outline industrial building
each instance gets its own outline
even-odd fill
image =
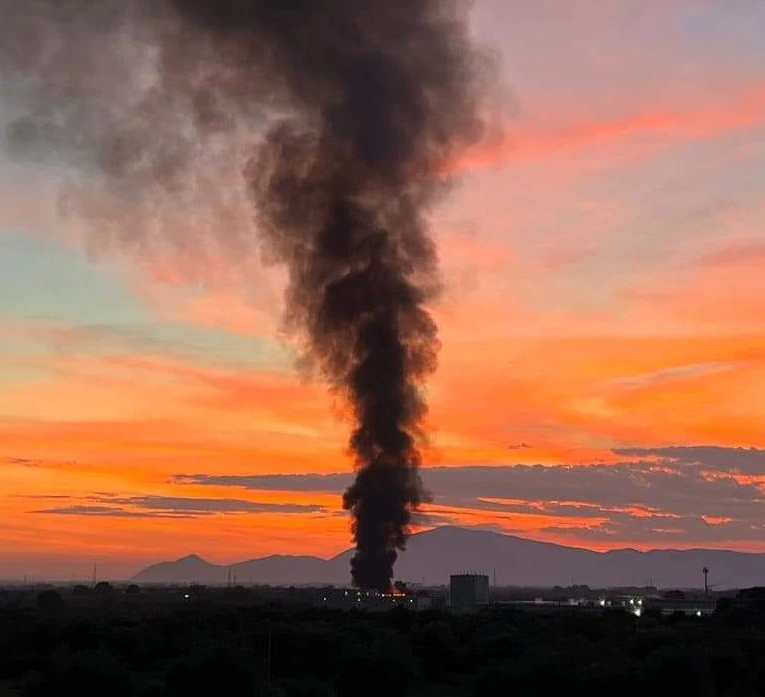
[[[450,576],[449,604],[453,612],[472,612],[489,605],[489,576],[484,574],[459,574]]]

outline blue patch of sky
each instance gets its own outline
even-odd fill
[[[45,333],[31,332],[10,342],[6,341],[0,355],[20,352],[71,351],[97,353],[124,351],[162,355],[209,364],[283,369],[289,364],[288,352],[279,343],[263,337],[234,335],[221,330],[168,321],[152,316],[151,311],[129,289],[129,270],[112,261],[92,263],[76,250],[47,237],[19,230],[2,229],[0,233],[0,315],[2,322],[43,328],[54,326],[90,330],[82,334],[88,339],[69,343],[62,341],[45,344]]]

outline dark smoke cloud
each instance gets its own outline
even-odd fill
[[[265,131],[269,109],[280,109],[278,91],[262,78],[257,93],[246,85],[259,73],[240,64],[241,58],[210,34],[181,19],[168,1],[143,0],[0,0],[0,124],[5,154],[20,163],[44,165],[44,176],[58,182],[59,206],[84,232],[88,250],[96,254],[124,253],[143,263],[173,265],[190,282],[211,281],[213,272],[225,267],[227,275],[244,284],[258,269],[250,198],[241,172],[249,156],[249,145]]]
[[[299,339],[305,357],[351,405],[354,423],[350,446],[358,470],[356,481],[344,494],[344,506],[352,512],[357,553],[352,562],[352,578],[362,587],[388,589],[397,552],[403,548],[412,513],[424,499],[418,471],[426,408],[420,386],[436,365],[437,329],[426,308],[439,290],[436,251],[428,229],[428,212],[446,190],[452,159],[484,135],[479,101],[491,74],[486,59],[470,45],[465,4],[457,0],[136,0],[0,0],[2,67],[8,80],[0,97],[7,106],[6,149],[20,157],[44,158],[53,153],[70,172],[66,198],[72,209],[96,223],[101,235],[136,253],[167,244],[204,248],[212,244],[233,249],[243,265],[252,251],[249,227],[233,214],[246,190],[255,202],[257,237],[269,261],[285,264],[288,272],[286,323]],[[156,221],[206,207],[214,213],[201,237],[194,225],[188,235],[170,234]]]

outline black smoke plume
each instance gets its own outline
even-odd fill
[[[256,232],[268,259],[287,267],[286,319],[309,359],[351,407],[354,424],[350,444],[358,478],[344,495],[344,507],[352,512],[356,550],[351,573],[358,587],[389,590],[398,549],[403,549],[412,511],[424,500],[419,474],[425,405],[421,386],[437,364],[437,328],[427,308],[438,290],[437,255],[427,222],[432,207],[446,190],[456,156],[484,135],[478,100],[486,83],[487,63],[470,42],[466,6],[459,0],[85,0],[0,0],[5,29],[0,29],[0,68],[14,78],[4,92],[10,111],[6,133],[8,150],[25,156],[56,153],[82,178],[73,198],[88,216],[86,191],[94,178],[117,205],[139,205],[158,190],[181,206],[194,206],[192,191],[208,197],[223,161],[242,169],[255,206]],[[156,235],[121,227],[119,244],[143,248],[157,243]],[[243,234],[221,219],[211,233],[224,245]],[[178,246],[199,244],[199,239],[179,237]]]

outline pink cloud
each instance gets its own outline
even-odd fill
[[[556,120],[560,125],[537,129],[531,120],[516,127],[508,124],[506,135],[494,138],[454,162],[455,171],[461,171],[497,165],[505,162],[556,156],[582,148],[599,146],[604,143],[623,143],[640,136],[658,136],[671,142],[698,139],[754,126],[765,122],[765,86],[758,84],[731,96],[724,105],[703,103],[659,109],[636,106],[631,113],[617,117],[578,116],[564,110]]]

